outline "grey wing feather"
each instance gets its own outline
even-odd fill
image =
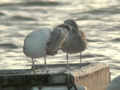
[[[64,28],[57,27],[51,32],[51,36],[50,39],[48,43],[48,50],[51,50],[49,51],[54,50],[54,51],[57,50],[62,47],[62,45],[64,42],[65,38],[67,34],[66,33],[67,29],[65,32]]]
[[[65,36],[65,32],[64,34],[62,28],[57,28],[52,32],[51,36],[52,34],[53,40],[54,42],[55,40],[55,46],[60,48],[62,43],[63,43],[63,40]]]

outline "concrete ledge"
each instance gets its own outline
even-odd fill
[[[111,80],[110,77],[110,75],[109,66],[105,64],[101,63],[97,63],[95,64],[91,64],[85,67],[82,67],[80,71],[78,70],[73,73],[75,77],[75,84],[80,85],[86,86],[87,88],[87,90],[106,90],[107,86]]]
[[[22,70],[23,69],[15,70],[0,70],[0,90],[32,90],[32,87],[37,86],[39,88],[46,87],[51,86],[49,87],[56,86],[68,86],[66,87],[70,88],[75,85],[78,86],[82,85],[87,87],[87,90],[105,90],[110,81],[110,74],[108,65],[101,63],[82,63],[80,64],[70,64],[71,71],[69,73],[66,69],[66,65],[62,64],[52,65],[48,65],[49,71],[50,72],[45,72],[44,67],[45,66],[40,65],[36,65],[36,74],[33,73],[30,69]]]

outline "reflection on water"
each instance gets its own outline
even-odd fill
[[[42,27],[47,27],[52,28],[56,25],[62,23],[64,19],[72,18],[76,19],[78,24],[79,24],[80,29],[87,33],[86,34],[89,43],[88,44],[88,49],[84,52],[83,57],[83,61],[86,62],[103,62],[109,64],[110,64],[113,77],[120,73],[120,60],[119,62],[120,54],[119,56],[120,48],[119,44],[120,42],[120,31],[120,1],[118,0],[77,0],[73,2],[72,0],[60,0],[62,1],[56,0],[5,0],[1,0],[0,7],[0,34],[1,32],[0,39],[0,61],[1,59],[0,65],[0,69],[19,68],[29,68],[28,66],[31,64],[30,59],[23,54],[22,49],[24,39],[27,34],[34,30],[36,30]],[[61,63],[65,63],[65,54],[61,52],[59,54],[53,57],[47,57],[49,58],[48,63]],[[70,61],[73,62],[79,62],[79,59],[78,54],[77,54],[70,56]],[[43,63],[42,57],[41,59],[36,62],[40,63]]]

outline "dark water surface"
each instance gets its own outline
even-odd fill
[[[120,1],[118,0],[65,0],[15,0],[1,0],[0,3],[0,56],[0,69],[7,69],[26,68],[30,68],[29,65],[31,65],[31,59],[25,56],[22,51],[23,43],[25,36],[32,31],[40,29],[42,27],[47,27],[52,28],[57,25],[61,23],[66,19],[71,18],[77,19],[77,23],[78,23],[81,30],[85,32],[88,40],[88,48],[83,54],[83,62],[103,62],[109,64],[111,68],[112,76],[117,76],[120,72],[120,20]],[[65,60],[65,54],[61,52],[59,54],[53,57],[48,57],[48,63],[66,63]],[[75,62],[79,62],[79,54],[75,54],[75,55],[70,56],[70,61],[74,63]],[[37,61],[39,63],[43,63],[43,59],[42,58]]]

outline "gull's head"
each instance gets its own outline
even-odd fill
[[[76,24],[75,20],[71,19],[68,19],[64,21],[64,24],[71,26],[73,29],[73,31],[77,31],[78,29],[77,22]]]
[[[55,29],[59,28],[66,29],[69,31],[73,30],[72,29],[72,27],[66,24],[62,24],[58,25]]]
[[[66,24],[76,24],[74,20],[72,19],[68,19],[63,22]]]

